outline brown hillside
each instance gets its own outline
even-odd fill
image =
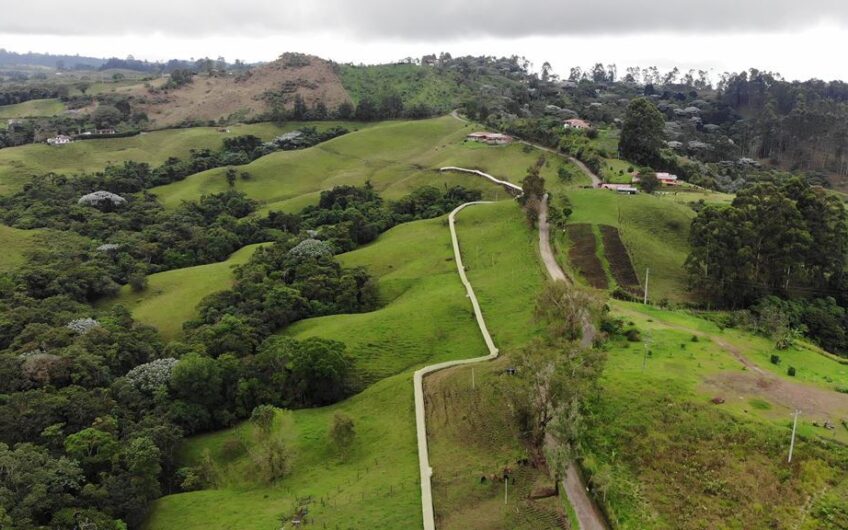
[[[196,75],[192,83],[176,89],[166,90],[161,88],[167,80],[156,81],[151,88],[138,86],[129,89],[135,100],[133,108],[147,113],[153,129],[177,125],[185,122],[217,120],[222,118],[237,121],[256,116],[270,110],[269,95],[281,102],[288,108],[292,107],[296,94],[300,94],[308,106],[322,100],[330,110],[350,99],[330,63],[317,57],[297,54],[285,54],[276,61],[257,67],[237,76],[209,76],[205,74]]]

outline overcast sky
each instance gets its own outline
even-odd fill
[[[567,75],[569,66],[616,63],[620,72],[632,65],[705,69],[720,72],[754,67],[781,72],[786,78],[848,79],[848,63],[843,56],[848,39],[848,0],[491,0],[237,0],[144,0],[137,2],[90,0],[5,0],[0,19],[0,47],[10,50],[124,57],[129,54],[151,60],[208,56],[251,61],[271,60],[284,51],[308,52],[341,62],[378,63],[443,51],[458,55],[524,55],[538,68],[547,59],[559,75]]]

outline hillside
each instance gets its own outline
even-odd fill
[[[245,247],[236,252],[225,261],[163,272],[149,275],[147,288],[141,292],[133,292],[129,285],[123,286],[117,296],[100,302],[104,308],[116,305],[122,305],[132,312],[135,319],[155,327],[165,339],[176,339],[182,332],[182,323],[196,316],[196,307],[203,298],[215,292],[227,289],[232,283],[232,267],[246,263],[255,250],[263,245],[257,244]]]
[[[321,190],[344,184],[362,185],[368,180],[386,199],[396,199],[425,184],[448,185],[460,184],[464,186],[483,190],[487,198],[504,196],[479,178],[448,173],[434,174],[434,170],[448,165],[489,170],[495,177],[518,183],[539,155],[536,151],[525,152],[520,145],[486,146],[463,140],[473,127],[449,116],[427,120],[382,122],[305,150],[272,153],[238,169],[251,173],[251,180],[237,182],[234,188],[263,203],[263,211],[278,209],[292,212],[316,201]],[[227,187],[223,174],[226,169],[220,168],[192,175],[182,181],[152,189],[166,207],[176,207],[181,201],[196,199],[202,195],[224,191]],[[551,163],[542,170],[548,179],[555,179],[558,163]]]
[[[204,127],[156,131],[125,138],[102,139],[79,141],[60,146],[52,146],[41,143],[0,149],[0,195],[16,191],[24,184],[29,176],[53,172],[66,175],[76,172],[93,172],[101,170],[109,163],[119,164],[125,161],[145,162],[154,165],[160,164],[170,157],[186,158],[192,149],[219,149],[224,138],[239,135],[252,134],[268,140],[283,132],[296,129],[300,124],[291,122],[282,127],[268,123],[231,126],[228,133],[219,132],[216,128]]]
[[[317,57],[294,54],[284,54],[281,58],[270,63],[255,67],[242,74],[218,76],[196,75],[191,83],[178,88],[163,89],[164,79],[155,83],[152,90],[142,86],[136,86],[126,91],[134,100],[134,107],[146,113],[151,121],[152,129],[178,125],[184,123],[206,123],[219,120],[240,121],[269,113],[277,105],[290,110],[293,106],[296,96],[300,96],[309,108],[320,101],[329,109],[334,109],[350,99],[331,63]]]

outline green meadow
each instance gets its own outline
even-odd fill
[[[17,191],[29,176],[51,172],[66,174],[98,171],[110,164],[117,164],[127,161],[144,162],[154,165],[162,164],[169,157],[186,158],[191,150],[204,148],[217,149],[221,147],[224,138],[239,135],[252,134],[268,140],[283,132],[296,129],[304,124],[291,122],[281,126],[265,123],[230,126],[229,133],[223,133],[212,127],[173,129],[142,133],[132,137],[76,141],[62,146],[51,146],[43,143],[0,149],[0,195]],[[320,128],[334,126],[334,122],[321,123]]]
[[[448,116],[428,120],[383,122],[304,150],[272,153],[238,169],[251,173],[250,180],[238,180],[235,188],[260,201],[264,211],[273,210],[298,211],[303,207],[317,202],[320,191],[339,185],[361,185],[369,180],[386,199],[396,199],[423,185],[449,186],[458,184],[483,191],[487,199],[498,199],[506,196],[484,180],[468,174],[437,173],[438,167],[457,166],[487,171],[499,178],[518,183],[525,176],[527,168],[541,155],[537,150],[525,151],[521,145],[486,146],[464,141],[466,135],[474,130],[471,126]],[[175,207],[183,201],[226,190],[225,169],[219,168],[189,176],[185,180],[156,188],[152,190],[167,207]],[[547,163],[542,173],[547,179],[556,179],[557,163]]]
[[[828,414],[833,419],[848,415],[848,396],[835,392],[836,381],[848,382],[848,367],[828,358],[811,345],[801,344],[780,353],[786,366],[790,363],[798,369],[798,377],[790,378],[767,361],[774,348],[767,339],[736,330],[721,329],[711,322],[682,311],[671,312],[626,302],[613,302],[613,314],[641,333],[641,341],[615,340],[608,345],[608,361],[600,392],[587,408],[587,429],[583,445],[584,466],[595,476],[591,482],[606,502],[607,513],[618,528],[785,528],[805,519],[800,528],[838,528],[825,524],[834,507],[848,502],[848,453],[845,448],[848,430],[839,424],[833,432],[821,426]],[[791,426],[791,400],[817,407],[803,411],[798,428],[798,440],[791,465],[786,464]],[[758,367],[772,372],[789,386],[776,389],[741,363],[735,353],[745,356]],[[709,402],[713,398],[722,399],[721,405]]]
[[[484,355],[486,350],[457,274],[451,252],[449,232],[445,218],[403,224],[381,236],[375,243],[339,257],[347,265],[365,265],[377,277],[384,307],[365,315],[342,315],[305,320],[284,331],[297,337],[317,336],[344,341],[359,373],[383,378],[356,395],[332,407],[280,412],[280,427],[291,449],[292,473],[274,485],[258,484],[245,474],[246,457],[226,457],[223,445],[247,426],[191,438],[182,451],[186,464],[198,463],[207,450],[220,469],[220,485],[216,489],[166,496],[156,502],[146,528],[178,529],[206,528],[214,522],[217,528],[269,528],[293,510],[296,498],[311,496],[310,518],[317,527],[338,528],[411,528],[420,525],[420,500],[411,377],[412,370],[435,361]],[[529,309],[524,302],[542,283],[532,250],[533,234],[523,225],[521,211],[513,204],[506,202],[469,208],[458,216],[459,239],[487,317],[511,326],[498,340],[520,340],[532,334]],[[340,460],[328,442],[326,432],[336,411],[343,411],[355,420],[357,435],[352,452],[346,461]],[[504,285],[499,280],[506,270],[523,279]],[[520,274],[532,263],[534,274]]]
[[[216,292],[227,289],[233,282],[233,267],[247,262],[253,253],[261,244],[247,246],[232,254],[226,261],[173,270],[149,275],[147,288],[140,292],[134,292],[129,285],[124,285],[116,296],[100,303],[104,306],[122,305],[132,312],[134,318],[146,324],[156,327],[166,340],[177,338],[182,332],[182,324],[196,316],[196,308],[200,301],[207,296]]]
[[[8,119],[34,117],[45,117],[58,115],[65,110],[65,106],[59,99],[37,99],[11,105],[0,106],[0,119]]]
[[[607,190],[576,189],[566,193],[574,211],[568,223],[587,223],[595,225],[605,224],[617,227],[631,257],[635,271],[643,286],[645,271],[650,267],[649,298],[655,301],[666,299],[673,302],[684,302],[690,299],[683,265],[689,252],[688,236],[690,223],[695,214],[688,206],[647,194],[623,195]],[[563,260],[567,248],[561,235],[559,239]]]

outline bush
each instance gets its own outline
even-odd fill
[[[796,371],[795,367],[790,366],[787,371],[787,374],[791,377],[795,377],[796,375]]]
[[[624,335],[629,342],[639,342],[641,339],[641,335],[638,329],[632,328],[626,331]]]
[[[770,357],[770,362],[775,365],[776,365],[780,364],[781,358],[780,360],[780,356],[776,354],[772,354]]]
[[[133,272],[128,277],[128,282],[133,292],[141,292],[145,290],[148,286],[148,278],[144,273],[140,272]]]
[[[693,335],[690,340],[692,341],[690,342],[696,343],[694,342],[699,342],[699,337],[697,335]]]

